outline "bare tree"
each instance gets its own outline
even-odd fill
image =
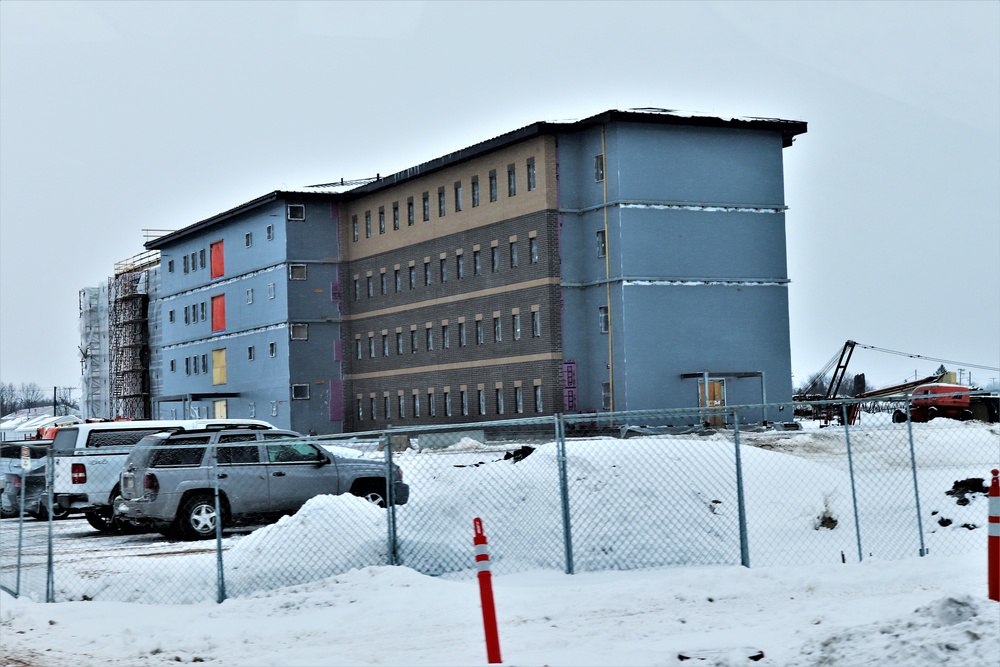
[[[21,409],[38,407],[45,404],[45,397],[43,392],[39,386],[35,383],[24,383],[22,382],[18,390],[17,402]]]
[[[14,384],[9,382],[7,383],[0,382],[0,416],[4,416],[17,410],[16,401],[16,390]]]

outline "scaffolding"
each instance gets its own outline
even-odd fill
[[[150,300],[151,270],[159,264],[159,251],[146,251],[115,264],[114,275],[108,282],[109,364],[111,391],[111,411],[114,418],[147,419],[151,418],[150,344],[148,313]]]
[[[82,288],[79,293],[79,310],[81,370],[81,413],[85,419],[110,417],[108,361],[108,292],[107,283],[102,283],[99,287]]]

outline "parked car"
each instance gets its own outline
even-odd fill
[[[49,443],[42,445],[36,441],[30,444],[24,440],[15,444],[0,445],[0,490],[0,516],[6,518],[20,515],[22,484],[24,488],[24,502],[25,514],[41,520],[48,520],[46,485],[46,465]],[[26,471],[21,464],[22,448],[28,448],[30,467]],[[53,514],[54,518],[63,518],[69,515],[70,511],[55,506]]]
[[[206,539],[216,535],[217,512],[214,486],[217,481],[222,527],[270,521],[295,512],[312,497],[324,494],[354,494],[383,507],[391,500],[400,506],[408,501],[409,489],[398,466],[391,468],[391,489],[387,479],[385,462],[338,455],[326,450],[310,439],[292,431],[239,429],[200,433],[162,433],[146,436],[132,448],[120,477],[121,496],[115,502],[115,517],[134,524],[151,526],[166,536],[184,539]]]

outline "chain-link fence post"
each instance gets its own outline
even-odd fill
[[[397,565],[397,547],[395,489],[393,470],[393,439],[390,431],[386,430],[382,437],[384,444],[386,471],[385,478],[386,484],[387,538],[387,554],[388,564],[392,566]]]
[[[858,562],[863,561],[863,556],[856,487],[856,481],[854,471],[852,446],[850,436],[850,426],[849,422],[847,404],[843,403],[841,406],[842,410],[842,422],[844,426],[845,434],[845,441],[849,472],[854,520],[855,525],[856,541],[858,553]]]
[[[736,482],[737,490],[737,499],[741,564],[745,567],[750,568],[750,560],[744,490],[743,483],[739,431],[739,420],[738,415],[734,410],[733,414]]]
[[[916,463],[911,414],[911,406],[912,394],[907,394],[905,398],[907,409],[906,413],[907,417],[907,431],[912,473],[914,494],[917,517],[917,525],[920,544],[919,555],[924,557],[927,553],[925,545],[922,522]]]
[[[562,414],[555,414],[554,423],[557,448],[557,463],[559,479],[562,519],[565,566],[565,573],[574,574],[571,519],[570,519],[569,496],[567,469],[567,458],[565,438],[565,425]]]
[[[55,603],[54,580],[54,565],[53,524],[55,515],[53,510],[54,451],[50,444],[46,458],[45,492],[47,507],[47,551],[46,574],[46,602]]]
[[[226,598],[226,592],[224,572],[222,538],[222,514],[219,493],[218,450],[218,446],[213,446],[211,456],[215,515],[215,525],[217,568],[217,579],[216,583],[217,591],[217,603],[222,603]]]

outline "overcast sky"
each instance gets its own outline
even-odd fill
[[[651,106],[732,116],[778,117],[808,122],[808,132],[784,151],[793,372],[796,385],[821,368],[849,339],[881,348],[958,362],[982,385],[1000,373],[972,366],[1000,367],[1000,2],[553,3],[55,2],[4,0],[0,5],[0,381],[79,386],[78,290],[108,278],[115,262],[143,251],[143,229],[179,229],[275,189],[391,173],[536,121],[585,117],[607,109]],[[866,350],[857,350],[850,367],[879,386],[932,372],[940,363]]]

